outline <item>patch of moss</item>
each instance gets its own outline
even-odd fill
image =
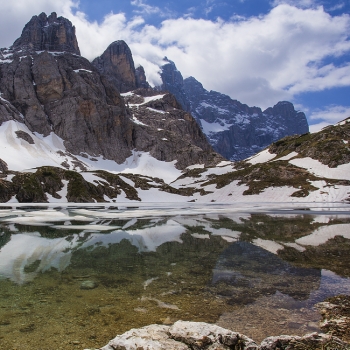
[[[12,196],[16,194],[12,183],[8,181],[1,179],[0,180],[0,202],[5,202],[9,201],[12,197]]]
[[[127,198],[131,200],[136,200],[140,201],[141,200],[138,196],[138,194],[137,190],[126,182],[118,175],[109,173],[110,172],[104,171],[98,171],[97,174],[104,179],[113,187],[117,189],[117,193],[120,194],[122,189],[123,190]],[[116,197],[116,195],[112,195],[112,197]]]
[[[35,173],[24,173],[20,174],[16,174],[12,180],[16,194],[16,199],[21,203],[30,203],[47,202],[47,198],[42,185],[39,180]]]
[[[238,185],[246,184],[249,188],[243,192],[243,195],[250,195],[259,194],[269,187],[293,187],[298,190],[291,195],[295,197],[305,197],[311,192],[317,190],[317,188],[311,184],[311,181],[322,180],[326,181],[330,185],[339,184],[346,185],[350,185],[350,181],[319,178],[305,170],[288,163],[288,161],[280,161],[276,162],[261,163],[245,167],[236,171],[220,175],[216,175],[212,176],[212,179],[201,184],[202,187],[213,184],[216,184],[216,188],[221,188],[229,184],[234,181],[238,181]]]
[[[70,202],[74,202],[85,203],[97,201],[98,202],[104,202],[103,193],[101,189],[89,182],[85,181],[82,175],[74,171],[70,171],[66,170],[64,175],[65,179],[69,181],[67,191],[67,200]]]

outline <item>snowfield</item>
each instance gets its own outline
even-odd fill
[[[272,154],[266,149],[246,160],[247,165],[256,165],[269,162],[273,165],[276,160],[284,160],[295,166],[306,170],[320,179],[309,183],[317,189],[311,192],[305,197],[290,197],[298,188],[292,187],[268,187],[259,194],[249,195],[243,195],[244,191],[248,189],[247,185],[234,181],[221,188],[217,188],[215,184],[205,185],[206,181],[237,171],[234,163],[225,160],[214,167],[206,167],[202,164],[196,164],[188,167],[185,171],[189,171],[189,175],[181,178],[183,171],[176,168],[176,160],[169,162],[159,161],[146,152],[134,151],[122,164],[118,164],[101,156],[95,157],[76,155],[72,155],[66,151],[63,140],[53,133],[46,137],[37,133],[33,133],[22,123],[11,120],[3,123],[0,127],[0,159],[6,162],[10,171],[29,172],[34,172],[36,167],[49,166],[64,168],[68,165],[70,169],[78,171],[86,181],[95,185],[106,182],[95,171],[104,170],[114,174],[131,174],[143,176],[147,176],[150,184],[155,186],[147,190],[135,187],[135,183],[126,177],[122,177],[123,181],[134,187],[142,202],[177,203],[186,202],[207,203],[211,202],[222,203],[252,203],[263,202],[316,203],[347,202],[350,197],[350,186],[345,184],[333,184],[325,179],[336,180],[350,180],[350,164],[341,165],[335,168],[331,168],[312,158],[300,158],[296,152],[291,152],[286,156],[278,158],[276,154]],[[181,190],[191,188],[193,192],[186,195],[176,194],[175,191],[161,191],[158,183],[152,181],[152,177],[157,177],[175,189]],[[67,203],[67,197],[69,182],[63,179],[63,188],[57,193],[61,196],[59,200],[46,193],[49,203]],[[104,200],[109,203],[140,202],[128,199],[126,194],[121,188],[121,194],[113,199],[104,194]],[[164,95],[159,95],[144,99],[148,101],[159,99]],[[8,174],[4,180],[11,182],[15,174]],[[7,203],[19,203],[15,196]],[[77,166],[77,160],[81,163],[84,170]]]

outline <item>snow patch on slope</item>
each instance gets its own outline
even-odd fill
[[[208,122],[203,119],[200,119],[200,124],[201,122],[203,132],[208,136],[212,133],[223,132],[221,131],[229,130],[230,126],[232,126],[232,122],[231,124],[227,124],[224,120],[220,123],[217,122],[211,123]]]
[[[306,158],[299,158],[290,160],[290,163],[296,166],[303,168],[307,170],[311,173],[317,176],[321,177],[325,177],[331,179],[341,179],[350,180],[350,163],[341,165],[335,168],[331,168],[324,164],[323,164],[317,160],[308,157]]]
[[[65,152],[65,148],[63,144],[63,140],[53,133],[46,137],[36,133],[32,133],[27,127],[26,125],[13,120],[2,123],[0,127],[0,158],[6,162],[10,170],[21,171],[32,168],[43,166],[51,166],[62,167],[61,163],[65,161],[66,157],[57,153],[57,151]],[[28,133],[32,138],[35,144],[31,144],[21,138],[17,138],[16,131],[22,131]]]
[[[264,163],[269,161],[276,157],[276,154],[271,154],[268,149],[266,149],[247,159],[246,161],[253,165],[260,163]]]

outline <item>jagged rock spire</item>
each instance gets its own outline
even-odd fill
[[[63,51],[75,54],[80,55],[80,52],[75,32],[75,28],[70,21],[62,17],[57,17],[57,13],[53,12],[48,16],[44,13],[42,13],[38,16],[33,16],[29,22],[25,26],[20,37],[14,42],[13,47],[16,51],[18,49],[34,51],[41,51],[45,50],[50,51]]]

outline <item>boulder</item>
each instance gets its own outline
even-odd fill
[[[135,350],[139,349],[158,350],[186,350],[191,349],[195,350],[206,349],[211,350],[218,349],[247,350],[258,350],[258,346],[254,341],[243,335],[220,327],[215,325],[199,322],[177,321],[174,325],[170,326],[162,325],[152,325],[137,329],[133,329],[111,340],[108,345],[104,346],[99,350]]]

